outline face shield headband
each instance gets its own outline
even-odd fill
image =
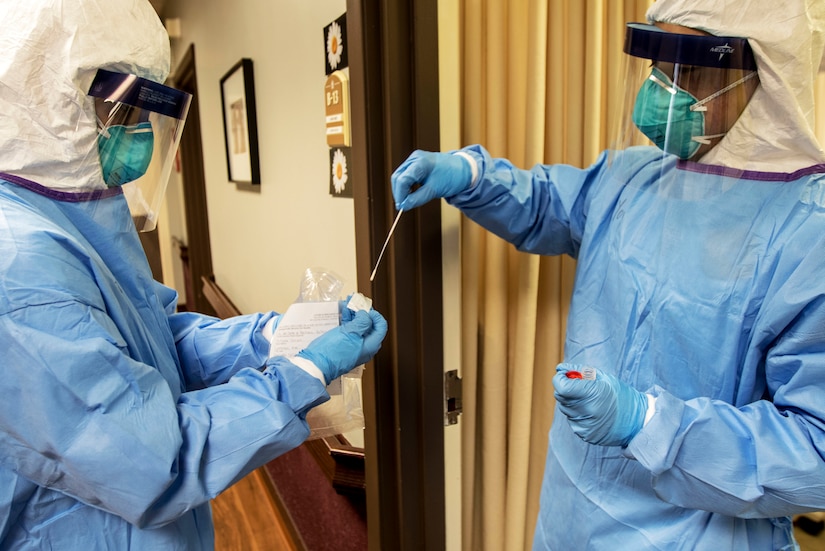
[[[748,71],[757,71],[754,55],[746,38],[705,35],[678,34],[665,31],[653,25],[638,23],[627,23],[624,52],[632,56],[657,61],[724,69],[742,69]]]
[[[723,137],[727,131],[706,133],[706,114],[708,103],[757,76],[755,59],[747,40],[743,38],[670,33],[651,25],[629,23],[627,27],[624,51],[633,57],[653,61],[649,74],[638,89],[632,108],[632,122],[639,131],[661,149],[682,159],[688,159],[694,156],[702,145],[710,145],[711,139]],[[687,89],[688,85],[696,91],[702,90],[701,100]],[[699,79],[699,74],[705,74],[705,83]],[[734,74],[743,76],[735,78],[726,78]]]
[[[127,199],[132,216],[139,231],[152,231],[155,227],[191,100],[190,94],[132,75],[99,70],[88,92],[94,98],[98,124],[97,150],[103,179],[108,187],[120,187]]]

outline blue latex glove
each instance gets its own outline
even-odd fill
[[[647,399],[645,395],[609,374],[596,370],[596,380],[568,378],[567,371],[580,371],[584,367],[571,364],[560,364],[554,377],[555,397],[561,410],[567,417],[573,431],[587,443],[609,446],[626,446],[630,441],[643,427],[647,406]]]
[[[388,328],[386,320],[376,310],[354,312],[350,321],[342,321],[341,325],[317,337],[304,349],[298,352],[298,356],[309,360],[315,364],[324,375],[327,384],[356,367],[369,361],[379,350]]]
[[[460,156],[448,153],[427,152],[418,150],[410,155],[394,172],[391,177],[392,188],[397,210],[408,210],[418,207],[435,198],[451,197],[469,188],[472,183],[472,171],[468,161]],[[421,184],[414,192],[412,188],[418,184]]]

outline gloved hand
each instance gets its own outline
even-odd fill
[[[555,397],[561,410],[567,417],[573,431],[587,443],[609,446],[626,446],[630,441],[643,427],[647,406],[647,397],[642,393],[622,382],[612,375],[596,370],[596,380],[567,377],[567,371],[580,371],[583,366],[562,363],[557,367],[553,382],[555,389]]]
[[[458,155],[447,153],[428,152],[417,150],[410,155],[394,172],[391,177],[392,190],[398,210],[408,210],[418,207],[435,198],[451,197],[469,188],[472,183],[472,170],[467,160]],[[420,188],[413,191],[412,187],[420,183]]]
[[[327,384],[356,367],[369,361],[379,350],[388,328],[386,320],[375,310],[366,311],[362,310],[354,313],[349,321],[342,321],[341,325],[317,337],[302,350],[297,355],[314,363],[324,375]]]
[[[339,313],[340,317],[342,323],[351,321],[353,319],[355,312],[349,309],[348,306],[349,301],[353,295],[349,294],[345,300],[338,300]]]

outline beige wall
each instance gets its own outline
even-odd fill
[[[194,43],[200,110],[213,264],[216,280],[243,313],[272,309],[283,312],[297,297],[304,268],[321,267],[334,271],[347,281],[346,291],[355,290],[356,280],[353,200],[329,195],[329,155],[326,143],[323,92],[325,77],[323,28],[346,11],[346,0],[281,1],[261,0],[165,0],[161,19],[180,18],[181,37],[172,39],[172,64],[174,68],[190,45]],[[239,190],[227,179],[219,79],[243,57],[253,59],[261,172],[260,193]],[[167,205],[169,216],[165,241],[182,234],[179,192],[172,178]],[[180,289],[178,274],[163,268],[173,286]]]

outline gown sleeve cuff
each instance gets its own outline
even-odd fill
[[[281,316],[275,315],[266,322],[262,329],[262,333],[265,339],[271,344],[272,338],[274,334],[275,328],[280,317]]]
[[[647,420],[641,431],[632,439],[624,451],[626,455],[637,460],[647,469],[657,476],[673,467],[678,452],[680,440],[679,434],[686,405],[683,401],[665,392],[661,389],[656,388],[647,395],[654,399],[654,406],[649,420]]]
[[[297,356],[288,358],[289,361],[317,379],[325,386],[326,386],[325,378],[321,370],[311,361],[305,358]]]
[[[647,402],[647,409],[643,423],[643,426],[646,426],[655,413],[656,403],[656,397],[649,393],[646,394]]]
[[[469,154],[463,151],[456,151],[454,154],[463,158],[469,163],[471,169],[472,177],[470,188],[474,187],[477,183],[479,171],[478,166],[474,158]]]

